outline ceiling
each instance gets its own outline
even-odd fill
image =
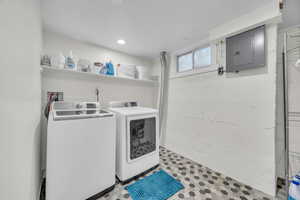
[[[211,0],[207,1],[201,0],[42,0],[42,9],[44,29],[64,34],[71,37],[127,53],[134,55],[148,57],[153,57],[158,56],[160,51],[164,50],[169,51],[174,51],[194,43],[207,37],[209,30],[219,25],[235,18],[275,0]],[[124,39],[127,43],[121,46],[115,42],[119,39]]]

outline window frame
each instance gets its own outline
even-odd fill
[[[206,46],[204,46],[193,50],[193,69],[198,70],[196,69],[201,69],[206,68],[212,65],[212,49],[210,45]],[[194,61],[195,57],[195,52],[202,49],[207,49],[205,48],[209,48],[210,52],[210,64],[201,66],[196,66],[195,63],[195,59]]]
[[[176,65],[176,73],[179,74],[190,73],[204,69],[212,66],[212,46],[209,44],[198,47],[190,51],[188,51],[184,53],[178,54],[176,60],[177,60]],[[194,58],[195,54],[196,51],[202,49],[206,49],[204,48],[209,48],[210,50],[210,63],[209,65],[201,66],[195,66],[195,62]],[[179,59],[180,57],[192,53],[192,69],[189,70],[179,71]]]
[[[194,51],[192,50],[193,51],[189,51],[179,55],[177,55],[176,72],[178,73],[182,73],[189,72],[193,71],[194,67]],[[189,54],[192,54],[192,68],[188,70],[180,71],[179,70],[179,57],[184,56]]]

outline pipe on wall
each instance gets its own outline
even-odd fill
[[[158,104],[159,112],[159,119],[161,144],[163,144],[165,140],[165,131],[167,115],[167,111],[168,93],[169,78],[170,68],[169,57],[167,52],[164,51],[160,53],[161,69],[160,81],[159,94],[159,106]]]

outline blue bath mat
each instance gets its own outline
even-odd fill
[[[164,171],[162,170],[161,170],[157,172],[138,181],[130,185],[125,188],[129,193],[132,199],[135,200],[165,200],[174,195],[175,193],[184,188],[182,184]]]

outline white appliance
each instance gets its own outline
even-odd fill
[[[115,152],[116,130],[116,123],[115,114],[107,111],[101,110],[98,103],[78,103],[54,102],[51,106],[51,110],[48,121],[47,144],[46,184],[46,200],[82,200],[92,198],[96,198],[113,189],[115,182]]]
[[[138,107],[136,102],[110,102],[110,111],[116,113],[117,119],[117,128],[116,163],[116,174],[121,182],[125,183],[145,172],[159,165],[159,128],[158,111],[154,109],[142,107]]]

